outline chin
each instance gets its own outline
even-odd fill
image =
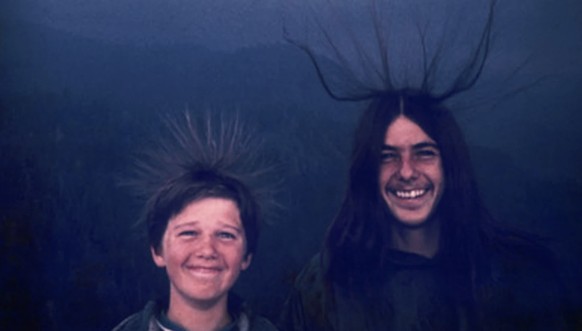
[[[405,227],[416,228],[422,227],[430,222],[430,213],[421,213],[399,212],[392,212],[398,224]]]
[[[420,228],[427,224],[428,223],[426,219],[401,219],[397,218],[397,223],[402,226],[410,228]]]
[[[189,300],[200,303],[201,304],[211,304],[219,301],[225,298],[226,297],[228,292],[223,293],[209,292],[204,292],[198,291],[195,293],[190,293],[188,296]]]

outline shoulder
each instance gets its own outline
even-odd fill
[[[325,288],[323,278],[323,269],[321,265],[319,253],[310,260],[295,279],[294,285],[286,302],[279,323],[279,327],[283,330],[323,330],[324,321],[327,317],[325,313]]]
[[[277,331],[278,329],[267,319],[263,317],[259,316],[254,316],[252,319],[250,326],[249,331]]]
[[[318,289],[323,287],[323,268],[320,254],[317,254],[311,258],[311,259],[305,266],[299,274],[295,280],[294,285],[297,290],[301,292],[306,291],[310,292]]]
[[[267,319],[253,312],[252,310],[243,299],[234,292],[229,292],[228,308],[231,315],[236,317],[236,330],[243,331],[277,331],[277,328]]]
[[[111,331],[148,331],[152,330],[151,328],[152,322],[156,315],[159,309],[158,305],[155,301],[151,301],[146,304],[143,310],[131,315],[125,319],[115,327]]]
[[[556,259],[553,252],[543,243],[541,239],[527,234],[511,232],[501,232],[489,242],[489,247],[490,257],[493,268],[502,273],[512,275],[517,275],[542,276],[551,277],[556,276],[558,267]]]
[[[561,280],[558,263],[552,251],[540,241],[528,236],[513,235],[497,238],[488,244],[491,270],[491,277],[482,291],[484,307],[488,307],[489,317],[494,317],[504,323],[519,326],[513,329],[561,329],[565,322],[564,315],[566,296],[564,285]]]
[[[557,260],[553,251],[538,237],[528,234],[511,230],[496,231],[495,235],[489,239],[487,246],[492,284],[507,287],[507,292],[512,292],[527,300],[532,299],[536,296],[553,296],[552,292],[557,291],[562,286],[559,274],[559,268]]]
[[[291,295],[290,300],[301,306],[307,313],[309,312],[318,313],[323,310],[323,306],[325,301],[326,291],[326,283],[324,277],[324,272],[320,256],[320,254],[316,254],[305,266],[297,277],[294,284]]]

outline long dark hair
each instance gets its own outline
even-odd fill
[[[495,0],[491,0],[484,27],[473,51],[458,72],[445,88],[436,89],[439,58],[442,54],[440,48],[432,59],[427,59],[426,48],[422,37],[422,50],[424,54],[423,78],[417,86],[397,87],[392,79],[388,55],[378,17],[374,16],[375,35],[381,50],[381,67],[375,73],[383,73],[383,87],[364,88],[371,85],[358,82],[346,85],[357,86],[357,90],[342,94],[335,91],[326,76],[317,56],[310,47],[295,40],[289,40],[306,52],[312,61],[322,85],[331,97],[340,101],[368,101],[367,106],[357,126],[353,148],[347,188],[340,210],[327,231],[321,255],[325,282],[328,288],[337,285],[346,290],[354,293],[369,287],[370,279],[387,267],[386,256],[392,246],[390,239],[390,225],[394,219],[380,195],[378,184],[381,150],[386,129],[400,115],[407,117],[425,131],[439,146],[443,167],[445,187],[443,195],[435,211],[442,220],[438,253],[443,272],[447,275],[448,292],[457,304],[467,308],[468,318],[476,312],[478,283],[488,276],[488,257],[484,248],[492,233],[493,222],[479,194],[472,168],[468,149],[460,127],[446,104],[449,99],[472,88],[478,80],[484,68],[489,50]],[[344,59],[331,40],[329,31],[323,31],[338,59]],[[357,77],[348,73],[347,77]]]
[[[481,277],[487,277],[487,257],[483,248],[492,224],[491,218],[480,197],[472,168],[468,150],[461,130],[451,112],[434,98],[412,90],[403,90],[377,96],[369,104],[361,118],[356,133],[347,190],[340,211],[327,231],[322,254],[326,282],[359,291],[360,284],[369,284],[368,278],[390,266],[386,263],[386,256],[391,247],[390,224],[395,220],[380,195],[378,181],[381,150],[386,129],[398,116],[404,116],[418,125],[436,142],[440,149],[444,174],[445,190],[435,212],[442,221],[439,254],[443,272],[447,274],[449,291],[456,302],[472,311],[476,303],[475,294]]]
[[[490,0],[486,22],[467,61],[455,66],[457,73],[440,77],[439,63],[443,56],[442,47],[438,47],[430,60],[422,31],[423,79],[417,84],[411,84],[404,78],[404,84],[396,84],[391,76],[389,56],[378,16],[373,16],[374,32],[380,52],[380,62],[368,61],[371,56],[355,46],[356,58],[365,62],[363,68],[379,65],[371,71],[363,70],[357,74],[347,66],[349,60],[333,42],[331,30],[322,32],[338,63],[346,72],[347,83],[325,74],[327,62],[322,61],[307,44],[288,38],[293,43],[306,52],[314,65],[321,84],[332,98],[339,101],[367,101],[367,105],[360,119],[356,130],[346,191],[340,210],[327,231],[320,258],[324,289],[324,317],[338,330],[371,329],[385,328],[391,313],[391,303],[382,301],[382,286],[391,273],[391,225],[396,221],[381,196],[378,183],[382,148],[387,127],[399,116],[403,116],[415,123],[436,142],[440,150],[444,180],[444,192],[434,212],[440,220],[439,249],[435,260],[447,302],[453,304],[459,315],[458,322],[473,330],[483,329],[490,309],[498,309],[496,301],[490,301],[497,285],[495,279],[501,263],[512,262],[522,259],[533,261],[547,271],[548,277],[556,278],[555,260],[551,251],[541,244],[540,238],[497,223],[488,211],[479,193],[467,145],[460,128],[447,103],[450,99],[472,88],[483,72],[489,51],[495,4],[496,0]],[[363,73],[372,72],[382,83],[362,81]],[[560,308],[555,303],[548,303],[553,314]],[[550,288],[562,291],[560,283]],[[345,309],[354,313],[343,314]]]

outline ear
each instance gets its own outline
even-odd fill
[[[163,255],[163,252],[156,252],[156,250],[155,248],[150,246],[151,255],[154,262],[158,267],[165,267],[166,265],[165,259]]]
[[[241,270],[245,270],[250,266],[252,259],[252,254],[247,254],[243,259],[241,262]]]

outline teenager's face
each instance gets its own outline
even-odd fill
[[[157,266],[166,268],[171,287],[171,296],[178,296],[184,301],[203,303],[217,302],[221,300],[226,300],[228,292],[235,282],[241,271],[247,269],[250,263],[251,256],[246,256],[246,238],[238,207],[233,201],[221,198],[206,198],[189,203],[180,213],[170,219],[162,239],[162,243],[158,252],[152,249],[152,257]]]
[[[394,120],[388,127],[386,131],[382,151],[379,178],[380,192],[389,209],[394,216],[402,225],[415,227],[423,225],[431,215],[438,204],[444,189],[444,182],[441,157],[439,149],[434,140],[429,137],[419,126],[406,117],[401,115]]]

